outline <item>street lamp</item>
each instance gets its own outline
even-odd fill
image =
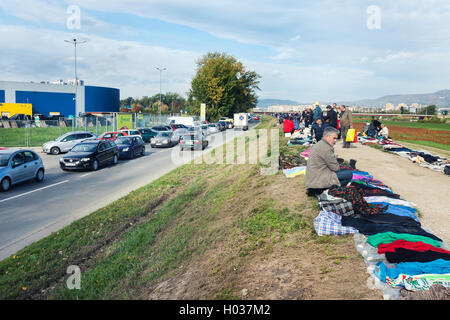
[[[77,71],[77,63],[76,50],[77,44],[82,44],[86,42],[85,40],[81,41],[80,41],[75,38],[74,39],[68,40],[63,40],[66,42],[70,43],[74,45],[74,63],[75,69],[74,67],[75,85],[75,99],[74,97],[75,103],[75,117],[76,119],[77,105],[77,88],[78,84]]]
[[[161,99],[162,95],[161,88],[161,77],[162,71],[166,70],[166,68],[157,68],[159,67],[155,68],[160,71],[160,117],[161,115],[162,104]]]

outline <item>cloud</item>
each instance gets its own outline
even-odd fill
[[[415,53],[402,51],[395,53],[391,53],[391,51],[388,51],[388,54],[384,57],[378,57],[374,59],[374,62],[377,63],[385,63],[390,62],[394,60],[405,60],[415,56]]]

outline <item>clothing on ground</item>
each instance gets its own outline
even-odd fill
[[[389,268],[386,266],[384,262],[378,262],[374,272],[381,281],[386,282],[386,276],[392,279],[396,279],[401,274],[409,275],[432,274],[446,274],[450,273],[450,261],[442,259],[439,259],[434,261],[428,262],[406,262],[398,263],[395,267]]]
[[[355,188],[351,186],[341,187],[335,187],[335,186],[329,189],[329,194],[333,196],[342,198],[347,200],[351,202],[354,210],[356,214],[369,215],[383,213],[386,211],[381,205],[372,205],[366,202],[363,194],[360,189]]]
[[[343,235],[357,233],[358,231],[351,227],[346,227],[342,226],[341,221],[341,217],[335,213],[324,211],[320,211],[319,215],[314,219],[314,227],[316,232],[319,236],[328,235]]]
[[[412,242],[416,242],[421,241],[425,243],[429,244],[435,247],[441,247],[441,242],[428,237],[417,235],[399,233],[389,232],[380,233],[371,235],[367,238],[367,242],[374,247],[378,247],[380,244],[384,244],[391,243],[395,241],[400,239]]]
[[[389,263],[413,262],[428,262],[440,259],[450,260],[450,254],[446,253],[438,252],[430,250],[421,252],[413,250],[402,248],[396,248],[394,252],[390,251],[385,253],[386,259]]]

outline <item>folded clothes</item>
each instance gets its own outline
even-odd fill
[[[398,199],[394,199],[389,197],[383,196],[372,196],[370,197],[364,197],[365,201],[369,203],[376,203],[385,202],[390,204],[397,205],[412,207],[416,207],[417,206],[413,203],[405,200]]]
[[[450,260],[450,254],[431,250],[423,251],[417,251],[404,248],[396,248],[394,252],[389,251],[385,253],[386,259],[389,263],[414,262],[428,262],[440,259]]]
[[[305,175],[306,173],[306,166],[301,166],[303,167],[297,167],[285,169],[283,169],[283,172],[287,178],[292,178],[299,175]]]
[[[384,244],[391,243],[395,241],[400,239],[412,242],[416,242],[421,241],[425,243],[429,244],[435,247],[441,247],[441,241],[436,240],[425,236],[408,234],[402,233],[388,232],[378,233],[379,234],[370,235],[367,239],[367,243],[374,247],[378,247],[380,244]]]
[[[435,247],[427,243],[421,241],[413,242],[400,239],[390,243],[383,243],[378,246],[378,253],[383,254],[387,252],[395,252],[396,249],[401,248],[412,250],[419,252],[429,251],[429,250],[443,253],[450,254],[450,251],[437,247]]]
[[[316,232],[319,236],[328,235],[343,235],[357,233],[358,231],[352,227],[348,227],[342,226],[341,221],[341,217],[335,213],[324,211],[320,211],[319,215],[315,218],[313,222]]]
[[[323,202],[319,202],[319,205],[322,210],[322,211],[326,211],[331,212],[337,214],[341,216],[350,216],[354,214],[354,209],[353,211],[352,203],[348,201],[344,201],[337,203],[326,201],[321,201]]]
[[[377,262],[374,272],[381,281],[386,282],[386,276],[392,279],[396,279],[401,274],[409,275],[432,274],[446,274],[450,273],[450,261],[442,259],[438,259],[430,262],[404,262],[396,264],[396,266],[392,268],[387,267],[384,262]]]
[[[415,220],[408,217],[404,217],[388,214],[377,214],[367,218],[358,216],[359,215],[348,217],[346,216],[342,217],[342,225],[355,228],[361,233],[365,235],[374,235],[389,232],[393,232],[399,234],[407,234],[427,237],[434,240],[441,241],[441,239],[421,228],[419,223]],[[387,217],[393,218],[389,220]]]

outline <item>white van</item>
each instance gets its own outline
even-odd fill
[[[176,116],[172,117],[169,117],[167,121],[168,124],[182,124],[186,126],[191,126],[192,128],[195,124],[196,119],[192,116],[184,116],[186,117],[180,116]]]

